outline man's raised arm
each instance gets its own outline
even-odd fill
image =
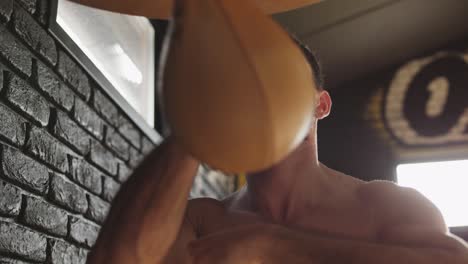
[[[88,264],[102,264],[106,263],[118,264],[139,263],[144,264],[149,263],[153,264],[161,263],[177,238],[184,216],[187,204],[188,195],[199,163],[180,148],[170,137],[152,152],[124,185],[114,201],[112,208],[100,234],[97,242],[88,259]]]
[[[365,185],[361,190],[362,197],[369,201],[368,205],[376,208],[375,215],[379,223],[387,228],[380,228],[376,238],[369,241],[341,237],[337,235],[325,235],[321,232],[317,233],[291,229],[287,227],[268,224],[258,224],[242,227],[211,235],[190,243],[189,250],[195,264],[210,264],[221,263],[225,264],[248,263],[295,263],[299,264],[322,263],[395,264],[468,264],[468,245],[460,239],[449,233],[442,216],[439,210],[423,196],[415,190],[398,187],[391,183],[376,181]]]
[[[71,0],[71,1],[97,8],[103,9],[115,12],[144,16],[150,18],[166,19],[171,17],[172,11],[172,7],[174,0],[96,0]],[[258,6],[265,12],[269,14],[278,13],[302,7],[320,2],[320,0],[249,0],[257,2]],[[178,0],[183,1],[185,0]]]

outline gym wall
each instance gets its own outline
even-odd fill
[[[0,0],[0,263],[18,264],[31,263],[85,263],[87,254],[95,242],[116,193],[142,159],[155,145],[125,113],[72,57],[47,30],[50,11],[49,0]],[[201,167],[190,196],[222,197],[233,189],[232,180]]]
[[[385,180],[396,181],[396,168],[399,164],[435,161],[468,160],[468,37],[425,54],[416,54],[411,58],[394,66],[337,87],[332,87],[330,91],[333,102],[332,113],[327,119],[319,122],[318,131],[319,159],[331,167],[363,180]],[[468,229],[465,227],[451,228],[452,232],[468,241]]]
[[[437,160],[468,159],[468,37],[424,54],[416,54],[411,58],[394,66],[337,87],[330,88],[333,104],[331,116],[319,123],[319,148],[320,160],[331,167],[364,180],[395,180],[395,171],[397,164]]]

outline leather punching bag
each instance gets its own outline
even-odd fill
[[[167,119],[171,128],[171,132],[183,146],[195,157],[213,167],[228,172],[249,172],[264,169],[281,160],[301,142],[309,130],[314,112],[314,105],[316,90],[311,69],[301,51],[286,32],[250,0],[176,0],[175,22],[172,35],[166,42],[167,51],[163,73],[163,97]]]

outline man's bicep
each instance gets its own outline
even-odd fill
[[[443,217],[440,211],[433,203],[420,193],[414,189],[410,188],[401,187],[391,182],[381,181],[375,181],[365,184],[359,191],[361,196],[365,201],[370,206],[374,209],[376,217],[380,227],[385,230],[401,226],[405,227],[410,226],[423,227],[430,230],[437,231],[445,234],[448,230]]]
[[[411,247],[431,247],[443,249],[466,249],[466,243],[455,236],[449,233],[443,217],[439,209],[433,203],[420,193],[413,189],[400,187],[392,183],[386,182],[374,182],[368,184],[363,191],[372,202],[381,223],[378,235],[379,242]]]
[[[437,232],[443,234],[448,232],[448,228],[441,212],[429,199],[415,189],[399,187],[397,191],[395,191],[395,201],[401,207],[398,211],[402,214],[403,218],[398,222],[403,226],[410,225],[427,229],[437,233]]]
[[[447,232],[440,232],[440,231],[425,227],[420,227],[412,225],[407,226],[395,226],[394,228],[390,228],[381,232],[379,239],[382,243],[408,247],[421,248],[421,247],[434,248],[449,250],[468,250],[467,244],[461,239]]]

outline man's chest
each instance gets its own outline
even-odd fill
[[[361,204],[348,203],[337,206],[325,206],[310,210],[286,223],[279,224],[292,229],[316,233],[320,235],[334,236],[370,241],[374,241],[378,233],[378,227],[372,210]],[[273,222],[265,218],[254,212],[238,210],[230,210],[226,209],[224,213],[217,215],[210,215],[209,219],[204,219],[198,235],[201,237],[218,232],[248,225],[265,223],[266,224],[272,224]]]

